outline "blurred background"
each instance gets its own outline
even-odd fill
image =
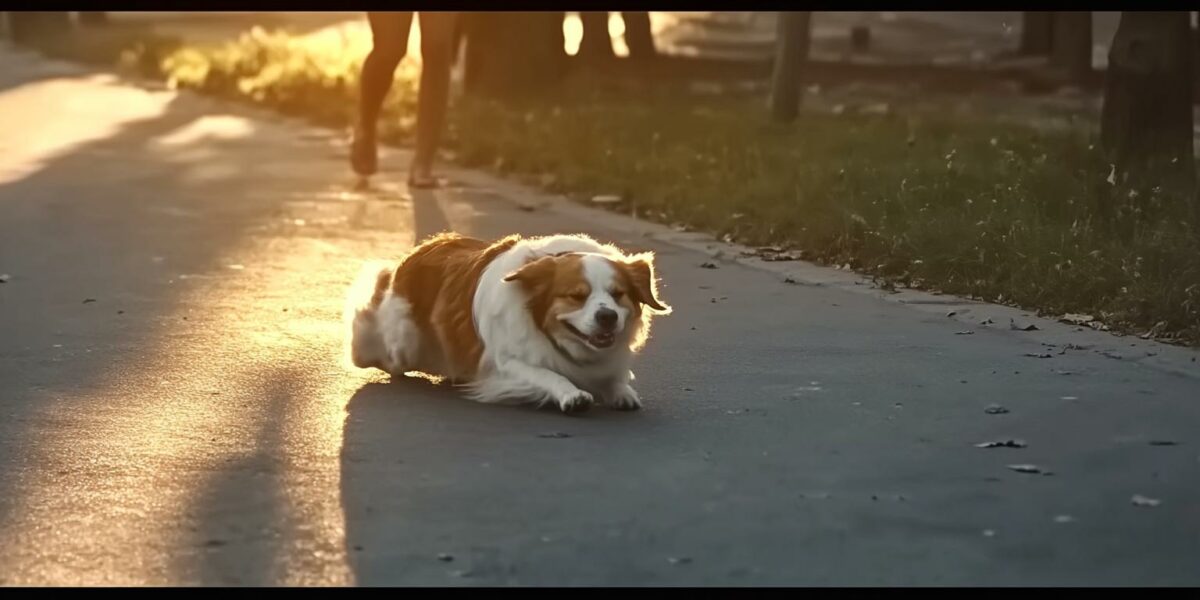
[[[1014,11],[902,12],[872,11],[812,12],[812,57],[816,59],[890,63],[969,64],[1004,58],[1016,52],[1020,46],[1022,13]],[[655,44],[662,54],[746,61],[768,60],[774,51],[776,13],[770,11],[748,12],[650,12],[649,16]],[[255,25],[286,28],[298,33],[311,33],[348,26],[365,32],[365,20],[360,12],[118,12],[110,14],[112,22],[150,24],[159,31],[197,41],[219,41]],[[1092,12],[1094,36],[1094,65],[1102,68],[1107,61],[1107,48],[1119,18],[1119,11]],[[568,54],[577,54],[583,29],[577,13],[568,13],[564,21],[565,49]],[[620,13],[611,12],[607,22],[616,55],[628,55]],[[871,45],[857,50],[850,41],[853,27],[870,28]]]

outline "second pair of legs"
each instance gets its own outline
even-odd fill
[[[457,14],[450,12],[419,12],[422,69],[419,87],[415,150],[408,181],[410,187],[421,188],[435,187],[438,183],[432,172],[434,160],[444,127],[449,98],[450,77],[456,39]],[[355,172],[362,176],[369,176],[377,172],[377,124],[383,103],[392,85],[396,68],[406,54],[414,12],[369,12],[368,18],[373,38],[373,46],[362,67],[359,117],[351,147],[351,163]]]

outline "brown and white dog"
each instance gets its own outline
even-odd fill
[[[638,409],[642,403],[630,383],[632,357],[647,341],[652,314],[668,314],[671,309],[658,299],[652,253],[631,255],[582,235],[563,235],[526,239],[514,235],[492,243],[453,234],[440,234],[417,246],[395,269],[385,268],[372,274],[375,289],[368,300],[351,307],[350,359],[359,368],[379,368],[397,377],[413,370],[444,377],[465,387],[470,398],[485,403],[553,403],[564,411],[583,410],[598,402],[617,409]]]

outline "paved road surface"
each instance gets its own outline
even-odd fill
[[[735,584],[1199,584],[1200,380],[1192,352],[1050,324],[1029,333],[978,324],[980,315],[1008,311],[977,304],[948,319],[938,297],[890,300],[833,272],[793,265],[803,285],[787,285],[778,274],[718,259],[718,269],[702,269],[704,241],[576,207],[537,204],[540,197],[476,174],[455,171],[456,189],[408,195],[400,185],[404,152],[384,154],[385,181],[377,193],[351,192],[342,141],[319,129],[186,94],[137,88],[109,77],[0,50],[0,275],[0,449],[0,584]],[[674,315],[660,319],[637,374],[646,409],[635,414],[595,410],[583,416],[472,404],[421,380],[396,382],[342,366],[341,296],[363,259],[400,254],[419,237],[447,228],[481,236],[579,231],[656,252]],[[979,449],[973,444],[1013,437],[1028,441],[1024,449]],[[1050,476],[1016,473],[1005,465],[1029,463],[1054,471]],[[1130,502],[1138,494],[1162,501],[1154,508]],[[993,402],[1008,407],[1008,414],[984,413]]]

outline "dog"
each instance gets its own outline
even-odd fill
[[[596,403],[620,410],[639,410],[642,401],[632,386],[631,360],[647,341],[652,317],[673,310],[660,299],[652,252],[628,255],[613,245],[602,244],[585,235],[559,235],[525,239],[515,234],[492,243],[452,233],[440,234],[421,243],[396,266],[365,273],[369,281],[359,287],[374,288],[368,299],[355,301],[348,309],[350,361],[358,368],[378,368],[396,377],[415,371],[448,379],[474,401],[501,404],[553,404],[565,412],[584,411]]]

